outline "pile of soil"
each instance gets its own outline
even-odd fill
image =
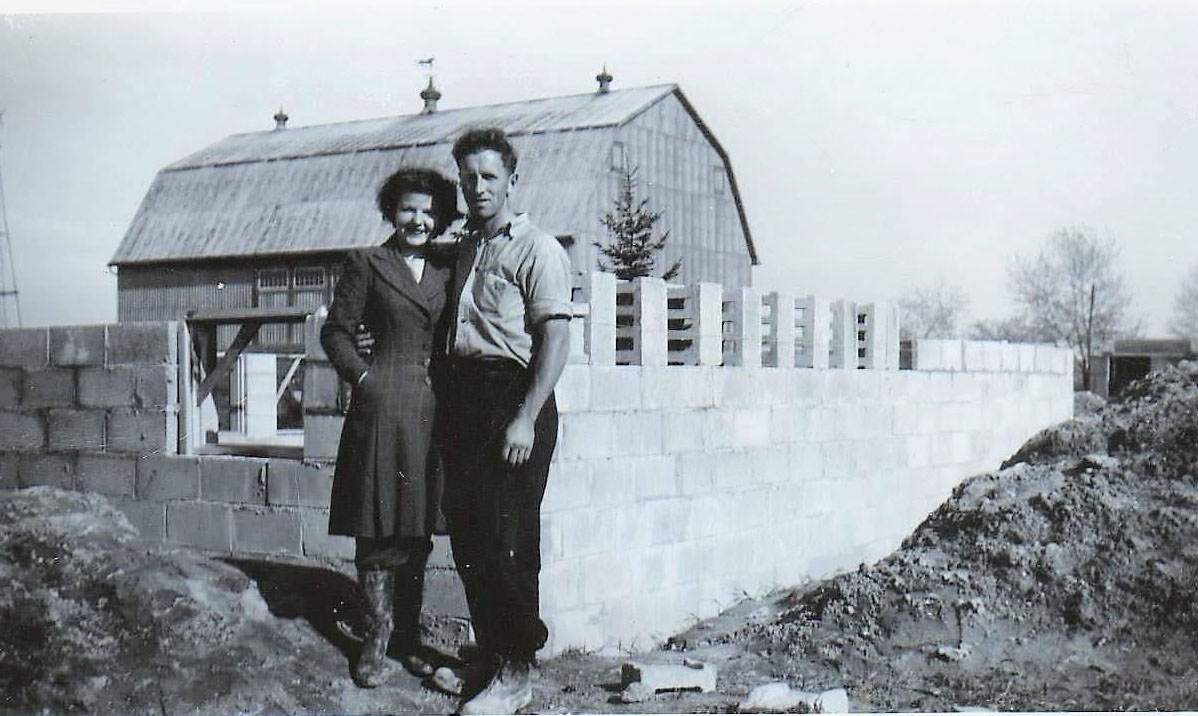
[[[845,686],[854,710],[943,711],[973,707],[1027,710],[1181,710],[1198,705],[1198,407],[1198,363],[1185,363],[1132,385],[1118,402],[1080,396],[1078,417],[1032,437],[1000,470],[968,479],[888,558],[846,575],[743,603],[715,619],[700,623],[637,660],[678,664],[685,657],[713,663],[720,670],[717,693],[669,693],[635,704],[619,703],[619,659],[574,653],[542,661],[532,708],[542,712],[698,713],[734,711],[752,688],[776,680],[810,692]],[[457,704],[399,671],[382,689],[359,690],[347,675],[357,647],[336,627],[354,601],[352,579],[336,570],[275,563],[226,562],[141,541],[126,520],[101,497],[46,488],[0,492],[0,713],[198,714],[221,713],[451,713]],[[465,635],[433,627],[424,637],[452,653]]]
[[[787,679],[810,687],[847,686],[857,708],[873,710],[944,710],[969,706],[1025,710],[1181,710],[1198,705],[1198,471],[1198,363],[1183,363],[1132,385],[1118,401],[1102,405],[1035,436],[998,471],[968,479],[891,556],[874,565],[791,594],[789,607],[774,621],[745,630],[746,647],[771,655]]]
[[[352,594],[352,581],[332,570],[247,563],[237,566],[184,549],[170,549],[142,541],[123,515],[101,496],[39,487],[0,493],[0,714],[181,714],[288,713],[449,713],[452,700],[403,681],[371,692],[354,687],[347,665],[356,650],[331,622]]]

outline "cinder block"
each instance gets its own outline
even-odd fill
[[[635,498],[635,458],[607,458],[587,461],[591,464],[591,490],[589,504],[593,506],[604,506],[631,503]]]
[[[76,473],[78,489],[113,496],[128,497],[132,498],[135,494],[136,474],[136,461],[132,456],[80,454],[77,459]]]
[[[303,456],[304,460],[331,460],[336,459],[344,417],[337,415],[328,415],[306,414],[304,418],[304,437]]]
[[[136,494],[139,499],[159,501],[182,499],[196,499],[199,495],[200,473],[199,458],[187,456],[154,455],[137,459]]]
[[[687,532],[691,515],[689,511],[690,501],[686,499],[669,499],[665,500],[656,500],[645,503],[645,513],[649,523],[650,544],[655,545],[673,544],[681,542]]]
[[[50,361],[52,365],[65,366],[95,366],[102,365],[104,361],[104,350],[105,328],[102,324],[91,326],[57,327],[50,328]]]
[[[594,554],[581,558],[580,562],[582,599],[586,603],[603,602],[608,600],[625,598],[638,592],[634,583],[636,571],[630,561],[619,551]]]
[[[156,321],[152,322],[126,322],[107,325],[107,364],[111,366],[133,364],[177,363],[177,336],[178,324],[173,321]]]
[[[48,328],[10,328],[0,330],[0,366],[23,367],[37,368],[48,365],[49,353]]]
[[[231,505],[196,501],[181,501],[166,503],[166,539],[173,543],[226,552],[232,551],[232,534]]]
[[[750,453],[753,473],[753,482],[759,484],[779,484],[788,481],[788,470],[789,450],[787,445],[781,444],[752,449]]]
[[[590,503],[591,493],[591,475],[589,462],[585,460],[558,460],[551,463],[545,494],[542,504],[542,511],[547,512],[584,506]]]
[[[29,408],[56,407],[72,407],[75,401],[75,375],[73,370],[66,368],[45,368],[43,369],[30,369],[25,374],[25,380],[22,391],[22,406]]]
[[[134,373],[128,368],[85,367],[78,370],[78,402],[84,407],[108,408],[113,407],[134,407]]]
[[[173,365],[154,365],[152,366],[137,366],[133,368],[135,387],[133,406],[139,408],[162,408],[179,403],[178,378],[178,367]]]
[[[268,461],[267,476],[267,503],[271,505],[314,507],[327,509],[330,504],[330,499],[333,471],[330,465],[319,466],[301,462],[297,460],[272,459]]]
[[[670,366],[642,368],[642,408],[655,410],[666,409],[709,408],[714,406],[714,373],[728,369],[709,366]]]
[[[16,409],[21,403],[21,392],[24,381],[23,372],[17,368],[0,367],[0,409]],[[0,333],[0,339],[4,338]]]
[[[635,464],[635,486],[637,499],[648,499],[673,496],[679,493],[674,456],[650,456],[636,459]]]
[[[206,501],[231,502],[265,506],[267,491],[267,460],[247,457],[208,457],[201,458],[199,462],[200,476],[200,497]]]
[[[568,650],[590,651],[603,646],[604,621],[601,604],[588,604],[580,608],[549,611],[544,610],[544,617],[549,627],[549,641],[544,648],[547,653],[558,654]]]
[[[641,380],[642,368],[638,366],[623,366],[609,367],[593,366],[591,370],[591,394],[590,411],[623,411],[638,410],[641,406]]]
[[[603,552],[613,548],[613,535],[616,529],[618,508],[605,508],[591,509],[587,508],[553,513],[553,522],[561,527],[561,543],[560,556],[575,557]]]
[[[612,418],[610,414],[588,412],[584,413],[570,413],[562,415],[560,420],[561,434],[555,453],[559,459],[597,458],[612,456],[614,448],[614,431]]]
[[[582,578],[580,567],[581,559],[564,559],[545,565],[540,572],[540,591],[542,606],[546,611],[576,608],[583,603]],[[588,594],[588,600],[593,596]]]
[[[174,412],[160,409],[134,410],[117,409],[107,414],[107,449],[112,452],[130,452],[144,455],[173,453],[177,448],[177,419]]]
[[[94,410],[52,409],[47,412],[48,447],[52,451],[69,450],[103,450],[105,445],[104,435],[105,415],[104,411]]]
[[[675,412],[667,412],[662,415],[663,427],[663,438],[662,451],[666,454],[672,454],[687,451],[704,449],[704,436],[703,429],[704,421],[702,412],[698,410],[684,410]]]
[[[137,529],[142,538],[158,541],[166,540],[166,507],[163,503],[128,499],[124,500],[114,501],[115,506],[122,511],[131,524]]]
[[[298,555],[303,554],[300,513],[297,509],[283,508],[264,508],[238,507],[233,509],[233,543],[235,551],[256,553]]]
[[[759,398],[756,378],[761,369],[726,366],[713,372],[713,404],[720,408],[729,408],[748,407],[756,405]]]
[[[713,454],[708,454],[709,459],[714,458],[715,465],[714,480],[715,490],[734,490],[742,488],[752,483],[752,461],[747,450],[742,449],[722,450]]]
[[[21,456],[19,466],[19,482],[22,487],[28,487],[40,485],[50,486],[66,489],[75,489],[75,460],[73,456],[60,454],[27,454]]]
[[[585,411],[590,408],[591,391],[590,386],[590,375],[592,368],[588,365],[572,364],[566,366],[555,388],[555,397],[558,409],[560,413]]]
[[[1050,345],[1041,345],[1039,344],[1035,346],[1035,372],[1040,373],[1052,373],[1054,358],[1053,354],[1057,349]]]
[[[675,463],[677,482],[679,491],[685,496],[709,494],[714,488],[715,462],[707,452],[698,451],[682,453],[675,456]]]
[[[26,411],[16,411],[0,410],[0,450],[40,450],[46,445],[46,429],[42,419],[38,414]]]
[[[610,415],[614,428],[614,437],[613,454],[626,456],[661,455],[663,450],[663,438],[662,415],[656,411],[636,411],[617,413]]]
[[[771,422],[770,410],[767,408],[737,409],[732,415],[732,446],[738,447],[769,445],[771,432],[770,427]]]
[[[314,557],[344,559],[353,559],[355,552],[355,543],[353,537],[329,535],[328,530],[329,515],[327,509],[300,508],[303,552],[305,556]]]
[[[702,411],[704,421],[703,434],[703,440],[707,450],[713,450],[727,448],[733,445],[734,432],[732,411],[720,407]]]
[[[304,386],[303,400],[304,410],[320,413],[339,414],[341,406],[340,399],[341,381],[332,365],[326,362],[309,360],[304,363]]]
[[[20,488],[19,473],[20,455],[15,453],[0,452],[0,489],[8,490]]]

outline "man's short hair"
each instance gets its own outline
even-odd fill
[[[466,130],[454,143],[452,153],[456,163],[460,165],[465,157],[484,150],[492,150],[499,153],[506,169],[511,173],[515,172],[517,164],[517,156],[503,129],[496,127],[477,127]]]
[[[439,233],[460,216],[457,207],[457,184],[437,171],[425,168],[404,167],[391,174],[379,188],[377,196],[377,205],[384,218],[389,221],[393,220],[403,193],[417,193],[430,195],[433,201],[433,212],[436,222],[434,233]]]

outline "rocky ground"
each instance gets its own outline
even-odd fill
[[[532,710],[546,712],[734,712],[752,688],[774,680],[812,691],[844,686],[855,710],[941,711],[964,708],[1036,710],[1180,710],[1198,707],[1198,442],[1198,364],[1188,363],[1136,383],[1119,403],[1081,396],[1078,418],[1035,435],[1001,470],[967,479],[890,557],[850,574],[750,601],[676,636],[643,659],[666,664],[692,657],[719,667],[718,691],[711,693],[666,693],[636,705],[618,702],[620,660],[573,653],[543,661]],[[0,713],[192,714],[291,713],[451,713],[455,704],[401,672],[377,691],[357,689],[347,676],[355,644],[336,627],[352,601],[352,581],[336,571],[294,565],[226,562],[142,542],[120,513],[98,496],[36,488],[0,494]],[[462,642],[461,624],[430,624],[428,639],[449,652]]]

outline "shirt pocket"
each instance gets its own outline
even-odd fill
[[[475,297],[479,309],[486,312],[503,316],[512,309],[513,304],[519,304],[519,294],[518,287],[503,275],[493,270],[489,270],[481,273]]]

